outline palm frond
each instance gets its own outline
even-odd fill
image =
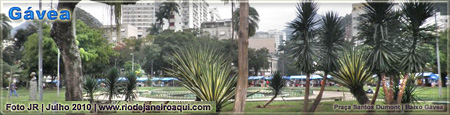
[[[316,56],[317,45],[315,45],[314,38],[316,27],[315,27],[319,22],[316,18],[318,8],[317,3],[311,2],[303,2],[298,4],[297,5],[297,16],[296,20],[292,21],[289,26],[290,28],[294,29],[293,34],[293,38],[290,43],[292,45],[292,49],[289,53],[293,58],[298,68],[308,74],[313,73],[316,69],[316,64],[314,64],[317,54]]]
[[[319,56],[319,68],[324,71],[328,72],[337,70],[338,66],[338,64],[336,60],[338,59],[338,52],[336,51],[342,50],[343,45],[344,41],[344,30],[342,27],[341,18],[334,12],[327,12],[324,18],[322,18],[322,23],[321,28],[319,33],[320,37],[319,43],[321,47],[322,48],[318,48],[321,50],[318,56]]]
[[[256,31],[259,27],[258,24],[260,20],[259,17],[259,15],[256,9],[252,7],[249,7],[249,35],[250,37],[254,35],[255,35]],[[240,17],[239,19],[240,14],[240,10],[238,7],[233,13],[233,19],[234,31],[238,31],[239,29],[239,25]]]

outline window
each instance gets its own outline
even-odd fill
[[[174,23],[172,22],[168,25],[170,26],[174,26]]]

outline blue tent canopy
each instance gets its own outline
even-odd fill
[[[249,75],[248,80],[258,80],[265,79],[265,77],[263,76],[250,76]]]
[[[156,77],[154,77],[150,80],[155,81],[169,81],[178,80],[178,79],[171,77],[158,77],[160,78]]]
[[[143,82],[144,82],[148,80],[148,78],[146,77],[141,77],[136,79],[138,80],[136,81]]]
[[[439,75],[435,74],[431,72],[425,72],[421,73],[415,73],[416,76],[430,77],[431,79],[435,80],[439,79]]]
[[[306,75],[294,75],[292,76],[287,77],[285,78],[291,80],[306,79]],[[311,75],[310,78],[311,79],[322,79],[323,77],[319,75],[313,74],[315,75]],[[327,78],[331,78],[332,77],[328,75]]]
[[[166,78],[162,78],[161,81],[169,81],[178,80],[175,78],[170,78],[172,77],[168,78],[170,77],[164,77]]]

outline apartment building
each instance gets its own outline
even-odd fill
[[[124,24],[128,24],[136,27],[137,28],[137,32],[138,38],[144,37],[148,34],[147,29],[151,28],[151,27],[156,21],[155,13],[159,7],[158,8],[158,4],[153,1],[144,1],[142,2],[137,2],[136,4],[122,5],[122,14],[121,23]]]
[[[178,12],[181,14],[181,23],[182,29],[200,28],[201,27],[201,23],[204,22],[208,21],[209,9],[209,4],[204,0],[182,0],[180,3],[181,10],[180,11],[182,12]]]
[[[124,39],[132,37],[139,38],[138,28],[130,24],[122,24],[121,27],[121,37],[118,39],[116,32],[116,26],[114,25],[105,25],[101,28],[103,28],[104,38],[107,38],[110,44],[111,43],[119,43],[123,42],[122,39]]]
[[[232,35],[231,20],[229,19],[225,20],[213,21],[206,22],[203,22],[201,25],[201,31],[203,31],[205,35],[213,37],[217,37],[219,39],[231,39],[232,37]]]

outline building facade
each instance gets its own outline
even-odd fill
[[[208,22],[203,22],[201,25],[201,31],[203,31],[204,35],[212,37],[216,37],[219,39],[231,39],[232,37],[232,31],[231,24],[231,20],[227,19],[229,20],[210,21]],[[236,32],[235,34],[235,39],[236,37]]]
[[[158,11],[158,4],[153,1],[146,1],[144,2],[137,2],[136,4],[122,5],[122,14],[121,23],[124,24],[128,24],[136,27],[137,29],[138,38],[144,37],[148,34],[147,29],[151,28],[151,27],[156,21],[155,12]]]
[[[116,32],[116,26],[114,25],[104,25],[103,28],[103,33],[104,33],[103,37],[108,39],[109,43],[119,43],[123,42],[121,40],[124,38],[128,38],[132,37],[139,38],[138,29],[138,28],[130,24],[122,24],[121,27],[121,37],[122,39],[118,39]]]
[[[216,21],[221,20],[221,17],[219,13],[217,8],[209,8],[208,17],[209,18],[208,21]]]
[[[204,22],[208,21],[208,16],[209,12],[208,7],[209,9],[209,4],[204,0],[182,0],[180,3],[181,11],[180,9],[181,19],[181,23],[182,29],[200,28],[202,22]]]

